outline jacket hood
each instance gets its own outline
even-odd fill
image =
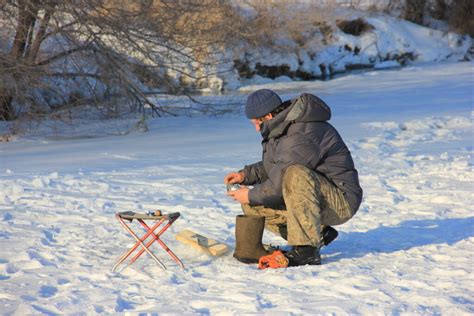
[[[331,111],[328,105],[322,100],[316,96],[311,94],[304,93],[292,100],[290,106],[281,112],[271,120],[263,123],[261,129],[261,133],[264,140],[267,139],[277,137],[283,134],[286,129],[294,122],[324,122],[330,120],[331,116]]]
[[[330,120],[331,116],[331,111],[328,105],[322,100],[316,96],[311,94],[304,93],[300,95],[300,96],[293,100],[291,108],[285,118],[285,121],[304,122],[324,122]]]

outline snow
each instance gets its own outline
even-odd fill
[[[0,309],[2,314],[114,314],[118,313],[201,314],[223,315],[252,313],[278,315],[321,314],[349,315],[356,314],[428,314],[469,315],[474,313],[473,288],[474,235],[472,158],[474,86],[473,63],[443,63],[355,74],[324,82],[291,82],[280,80],[241,88],[241,96],[210,96],[216,103],[244,102],[247,92],[264,87],[275,89],[286,99],[303,91],[317,94],[333,108],[333,123],[346,141],[353,154],[365,196],[359,212],[349,223],[336,227],[341,234],[335,242],[322,250],[323,265],[261,271],[254,265],[246,265],[234,260],[231,253],[214,259],[174,240],[173,234],[184,229],[191,229],[234,246],[234,217],[241,213],[239,205],[225,196],[224,175],[260,158],[260,137],[241,113],[215,117],[181,117],[150,120],[148,133],[134,132],[121,136],[110,135],[110,127],[131,124],[125,120],[100,121],[84,120],[82,125],[71,127],[58,137],[54,129],[38,129],[0,146]],[[163,238],[183,261],[187,269],[181,270],[157,245],[153,250],[169,268],[164,272],[146,255],[120,273],[110,272],[114,262],[134,242],[113,218],[116,211],[145,211],[157,208],[170,212],[180,211],[182,215]],[[263,242],[285,245],[283,240],[266,232]]]
[[[401,67],[400,63],[396,61],[392,60],[388,60],[390,61],[386,61],[378,63],[377,62],[374,66],[374,69],[381,69],[394,68]]]

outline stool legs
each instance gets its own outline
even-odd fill
[[[116,218],[124,228],[136,241],[135,245],[127,252],[123,254],[114,266],[113,265],[112,271],[114,272],[120,264],[124,262],[140,245],[142,247],[138,252],[130,261],[127,266],[127,267],[134,263],[145,251],[160,265],[163,270],[166,270],[166,266],[151,252],[149,248],[154,241],[157,241],[160,245],[183,269],[184,266],[180,259],[179,259],[159,237],[168,229],[179,216],[170,218],[164,216],[156,223],[150,228],[142,219],[137,219],[138,221],[147,232],[142,238],[139,238],[128,225],[124,221],[120,214],[116,214]],[[153,232],[168,218],[169,222],[156,234]],[[152,236],[152,240],[145,244],[144,241],[150,236]]]
[[[169,221],[156,235],[152,233],[151,235],[153,239],[146,244],[147,249],[154,241],[157,241],[161,246],[178,264],[179,265],[184,269],[184,266],[180,259],[176,256],[168,246],[159,238],[174,222],[177,218],[174,218]],[[133,263],[137,259],[138,259],[145,250],[141,249],[132,259],[129,265]],[[154,229],[150,229],[149,227],[143,220],[139,219],[138,222],[148,231],[154,231]]]

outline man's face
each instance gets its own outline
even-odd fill
[[[253,125],[254,125],[256,131],[259,132],[261,129],[261,124],[263,123],[262,119],[258,118],[260,119],[252,119],[250,120]]]
[[[252,119],[250,120],[251,122],[254,126],[256,131],[259,132],[260,132],[262,125],[262,123],[269,120],[273,118],[273,115],[270,113],[265,116],[260,118]]]

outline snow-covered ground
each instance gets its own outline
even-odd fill
[[[44,129],[0,145],[0,313],[5,314],[93,314],[98,313],[207,314],[220,315],[252,313],[277,315],[320,314],[376,314],[396,315],[419,314],[467,315],[474,313],[473,268],[474,255],[473,176],[472,167],[474,83],[473,62],[409,67],[398,70],[376,71],[344,77],[330,81],[273,83],[265,86],[278,90],[287,99],[302,91],[316,93],[333,108],[333,123],[340,131],[353,153],[365,195],[361,208],[351,221],[339,227],[340,237],[322,251],[324,265],[261,271],[254,265],[243,265],[232,258],[232,252],[216,259],[200,253],[174,240],[173,233],[189,228],[234,246],[234,217],[240,213],[240,206],[224,195],[223,175],[260,158],[260,137],[242,115],[202,118],[169,118],[150,120],[148,133],[135,132],[124,136],[110,136],[111,126],[122,125],[123,121],[85,122],[57,135]],[[180,211],[182,215],[164,239],[187,266],[183,271],[158,247],[153,248],[169,269],[163,272],[147,255],[120,273],[111,273],[112,265],[132,241],[115,220],[114,213],[121,211],[145,211],[157,208],[170,212]],[[215,102],[244,102],[243,94],[239,96],[215,96]],[[264,241],[284,245],[284,240],[265,232]],[[245,93],[263,86],[240,88]]]

